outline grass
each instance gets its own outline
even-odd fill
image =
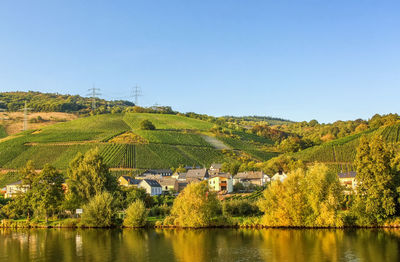
[[[146,119],[150,120],[154,124],[157,129],[172,129],[176,130],[189,129],[193,129],[197,130],[208,131],[213,125],[212,123],[196,119],[189,118],[184,116],[163,114],[138,113],[126,113],[124,117],[125,122],[133,129],[136,130],[140,128],[140,122]]]
[[[0,127],[0,138],[3,138],[7,136],[7,134],[5,129],[1,124]]]

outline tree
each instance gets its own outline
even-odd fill
[[[156,128],[153,123],[149,120],[146,119],[141,122],[140,123],[140,129],[145,130],[155,130]]]
[[[218,216],[221,212],[221,205],[215,193],[210,191],[206,182],[202,182],[198,183],[191,183],[183,190],[175,200],[171,211],[171,215],[165,219],[165,222],[170,222],[174,225],[182,227],[192,227],[196,228],[209,226]]]
[[[364,136],[360,140],[359,147],[358,145],[355,163],[357,172],[356,178],[357,182],[356,195],[354,205],[354,210],[357,216],[359,224],[377,224],[382,222],[387,218],[394,215],[396,213],[398,193],[397,189],[399,186],[398,180],[399,174],[396,163],[393,150],[385,144],[380,136],[376,136],[371,139]]]
[[[84,226],[91,227],[109,227],[112,225],[114,217],[113,198],[111,194],[107,192],[102,192],[104,193],[97,194],[92,198],[90,200],[87,204],[83,206],[83,212],[81,221]]]
[[[102,157],[99,155],[98,148],[89,151],[84,155],[78,153],[76,157],[71,162],[67,171],[67,180],[66,182],[68,186],[67,203],[67,207],[71,209],[77,208],[84,204],[92,197],[106,191],[112,192],[118,187],[116,179],[112,176],[104,162]]]
[[[39,215],[44,215],[47,222],[49,216],[55,213],[59,208],[64,196],[63,190],[62,186],[63,180],[62,174],[58,172],[55,168],[47,164],[46,164],[41,172],[33,181],[30,191],[30,201],[34,211]]]
[[[148,212],[143,201],[139,200],[137,200],[130,204],[130,205],[126,211],[126,216],[123,223],[125,227],[143,227],[146,223]]]

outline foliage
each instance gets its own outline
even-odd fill
[[[318,164],[305,171],[301,169],[291,172],[283,182],[275,181],[264,191],[264,199],[259,201],[259,209],[264,212],[263,220],[263,224],[269,226],[301,227],[306,226],[318,227],[343,226],[343,222],[339,213],[342,194],[340,185],[337,176],[328,172],[327,167],[321,164]]]
[[[87,204],[83,206],[83,212],[81,220],[82,225],[88,227],[108,227],[112,226],[114,218],[115,213],[114,212],[113,202],[113,198],[111,194],[107,192],[97,193]]]
[[[113,192],[117,187],[116,179],[112,176],[99,153],[98,154],[98,149],[88,151],[84,156],[80,152],[71,163],[67,171],[67,178],[68,192],[66,198],[69,204],[72,209],[76,208],[85,203],[92,197],[106,191]]]
[[[237,216],[256,216],[261,214],[259,209],[256,203],[247,199],[234,199],[232,200],[227,200],[222,203],[223,214],[228,217]]]
[[[62,189],[63,178],[62,174],[58,172],[55,168],[47,164],[46,164],[40,174],[35,177],[30,188],[29,192],[26,196],[30,196],[29,200],[32,207],[36,214],[45,216],[47,222],[48,217],[58,211],[64,196],[63,187]],[[26,177],[23,179],[26,180]]]
[[[214,192],[210,191],[206,182],[202,182],[200,183],[191,183],[181,192],[175,200],[172,208],[170,217],[166,217],[166,221],[173,221],[173,225],[181,227],[192,227],[196,228],[201,227],[205,227],[211,225],[214,219],[218,217],[221,210],[221,205]]]
[[[143,119],[140,123],[140,129],[145,130],[155,130],[156,128],[155,126],[150,120],[146,119],[144,121]]]
[[[144,202],[140,200],[137,200],[131,203],[126,211],[126,215],[123,224],[126,227],[143,227],[146,223],[148,212],[146,209]]]
[[[372,140],[363,137],[357,150],[357,154],[355,163],[357,170],[357,192],[354,205],[354,209],[357,216],[359,224],[377,224],[394,215],[398,209],[398,202],[400,182],[399,179],[399,167],[400,159],[397,155],[395,159],[393,150],[387,146],[379,136],[375,136]]]

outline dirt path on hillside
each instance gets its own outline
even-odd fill
[[[227,149],[227,150],[231,149],[230,147],[226,145],[221,141],[214,137],[205,135],[201,135],[206,141],[216,148],[216,149],[221,150]]]

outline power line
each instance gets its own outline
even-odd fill
[[[138,99],[141,95],[142,96],[141,88],[140,87],[136,85],[136,86],[132,88],[132,96],[134,99],[135,106],[139,105],[138,104]]]
[[[95,88],[95,85],[93,85],[93,87],[87,90],[92,93],[86,94],[92,98],[92,110],[94,111],[96,108],[96,99],[97,99],[100,94],[101,96],[101,94],[97,92],[101,90],[99,88]]]
[[[28,108],[27,106],[27,102],[25,100],[24,107],[22,110],[24,115],[23,126],[23,131],[29,130],[28,129],[28,111],[31,110],[32,110],[32,108]]]

